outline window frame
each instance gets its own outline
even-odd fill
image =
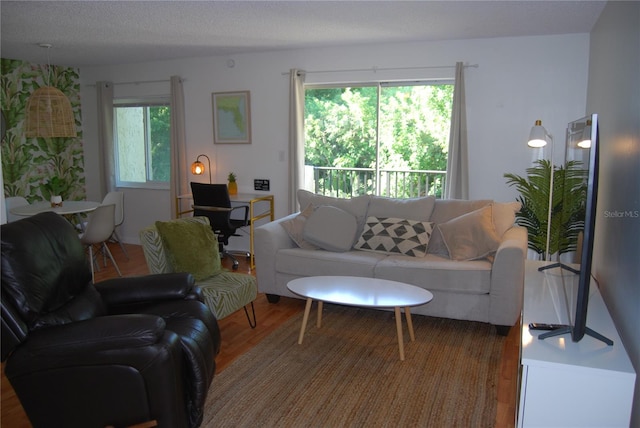
[[[149,180],[151,164],[149,160],[151,156],[149,140],[150,127],[149,120],[149,107],[157,107],[161,106],[171,108],[170,96],[151,96],[153,97],[118,98],[114,100],[113,104],[114,112],[113,117],[114,159],[115,177],[116,187],[123,188],[134,188],[145,189],[166,190],[170,190],[170,181],[159,181]],[[120,180],[120,173],[119,150],[117,126],[117,118],[116,109],[124,107],[141,107],[145,108],[145,138],[145,174],[146,182],[140,182],[124,181]]]
[[[455,88],[455,78],[438,78],[436,79],[413,79],[407,80],[373,81],[336,82],[326,83],[304,83],[304,91],[318,89],[360,88],[369,87],[377,88],[376,139],[376,166],[374,170],[374,175],[376,178],[376,186],[375,195],[381,195],[381,191],[380,168],[379,156],[380,146],[380,106],[381,92],[383,88],[392,87],[419,86],[429,86],[450,85]],[[302,168],[306,168],[303,160]]]

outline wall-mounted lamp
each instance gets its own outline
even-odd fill
[[[202,162],[200,162],[200,158],[202,157],[206,158],[208,163],[209,183],[211,184],[212,183],[211,172],[211,165],[210,160],[208,156],[204,154],[200,154],[199,156],[198,154],[196,161],[192,163],[191,168],[191,173],[195,175],[200,175],[204,174],[205,170],[207,170]]]

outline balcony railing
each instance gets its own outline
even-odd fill
[[[376,170],[367,168],[345,168],[305,166],[305,176],[310,181],[306,183],[306,188],[313,188],[317,194],[342,198],[353,197],[366,194],[376,194],[383,196],[398,198],[408,198],[433,195],[440,199],[444,192],[446,171],[424,170],[379,170],[379,180],[376,180]]]

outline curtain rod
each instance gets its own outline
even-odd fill
[[[442,65],[438,66],[426,66],[404,67],[389,67],[387,68],[374,66],[369,68],[355,69],[322,70],[312,71],[303,71],[307,74],[331,73],[344,72],[371,72],[376,73],[379,71],[386,71],[409,70],[432,69],[455,68],[455,65]],[[480,64],[465,64],[464,67],[467,68],[478,68]],[[286,72],[282,72],[282,75],[288,75],[291,73],[288,71]]]
[[[111,83],[115,86],[122,85],[138,85],[142,84],[159,83],[167,83],[171,81],[168,79],[164,79],[162,80],[155,80],[139,81],[119,82],[115,82]],[[95,87],[97,85],[95,84],[88,84],[87,86],[91,87]],[[181,79],[183,83],[186,79]]]

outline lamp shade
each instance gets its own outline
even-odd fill
[[[56,137],[76,137],[77,133],[74,115],[70,102],[63,92],[54,87],[46,86],[35,90],[29,98],[26,107],[25,130],[25,135],[30,138],[37,137],[47,138]]]
[[[535,125],[532,127],[529,138],[528,143],[528,147],[539,148],[543,147],[547,145],[547,134],[546,130],[542,125],[541,120],[536,120]]]
[[[195,161],[191,166],[191,170],[192,174],[196,175],[200,175],[204,174],[205,170],[205,167],[203,163],[198,161]]]
[[[591,120],[587,120],[585,127],[583,129],[582,134],[580,140],[577,144],[577,146],[581,148],[586,149],[591,147],[591,137],[592,125]]]
[[[204,174],[207,169],[208,167],[209,179],[209,183],[212,183],[211,174],[211,164],[210,160],[208,156],[203,154],[197,156],[196,161],[191,164],[191,173],[195,175],[200,175]],[[205,166],[200,160],[201,156],[202,157],[206,158],[208,162],[207,168]]]

